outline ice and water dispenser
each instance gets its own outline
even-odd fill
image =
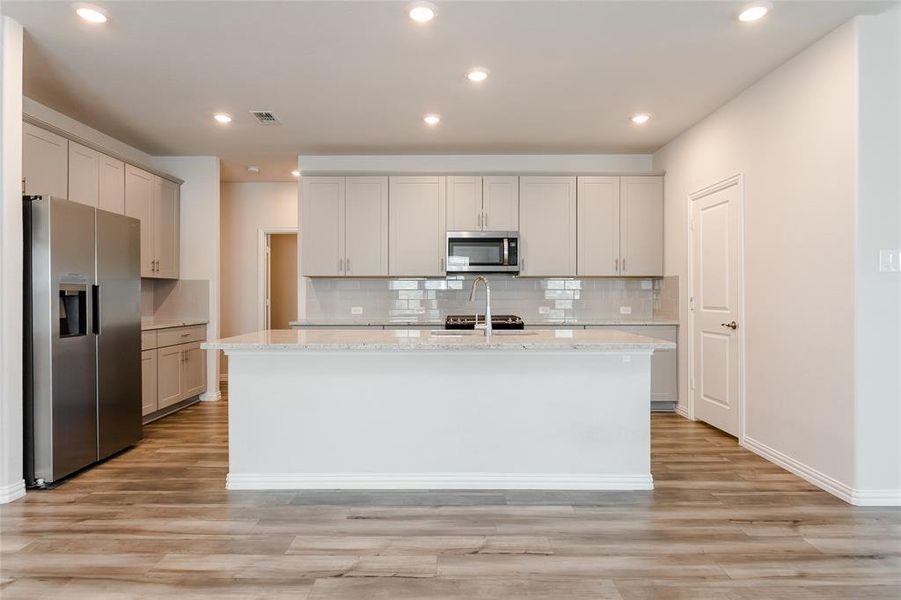
[[[59,334],[60,338],[83,336],[87,334],[87,284],[71,284],[61,283],[58,290],[59,298]]]

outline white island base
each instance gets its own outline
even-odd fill
[[[653,351],[670,343],[616,332],[593,334],[593,344],[582,331],[560,340],[555,332],[540,332],[531,338],[495,335],[490,342],[469,336],[465,339],[430,336],[428,332],[356,331],[362,339],[353,342],[353,332],[269,331],[207,344],[208,349],[224,349],[229,355],[229,470],[226,487],[232,490],[317,489],[492,489],[647,490],[653,487],[650,469],[650,358]]]

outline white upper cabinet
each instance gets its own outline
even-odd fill
[[[447,176],[447,230],[452,231],[517,231],[519,223],[519,178],[515,176]]]
[[[124,162],[105,155],[101,154],[99,166],[99,182],[98,186],[99,196],[98,205],[100,209],[120,214],[125,214],[125,166]]]
[[[345,181],[345,224],[344,243],[345,253],[344,268],[346,276],[388,276],[388,220],[389,216],[388,177],[382,176],[372,177],[347,177]]]
[[[156,277],[172,279],[177,279],[179,274],[179,267],[180,193],[179,186],[173,182],[154,175],[154,247],[156,259]]]
[[[447,230],[452,231],[477,231],[482,229],[483,212],[483,178],[478,176],[449,176],[446,178],[447,184]]]
[[[29,123],[23,123],[23,145],[22,149],[24,193],[31,195],[49,195],[61,198],[68,198],[68,139],[34,126]]]
[[[179,185],[131,165],[125,165],[125,178],[124,191],[125,215],[140,220],[141,244],[141,276],[148,278],[160,278],[177,279],[179,274],[180,225],[179,221],[180,203],[180,190]]]
[[[94,207],[98,207],[101,153],[77,143],[70,141],[68,145],[68,200],[88,205]]]
[[[664,201],[662,176],[622,176],[621,180],[620,209],[621,262],[620,269],[621,274],[627,276],[663,276],[663,219]]]
[[[525,176],[520,178],[520,199],[519,206],[521,266],[520,274],[524,276],[576,276],[576,176]]]
[[[300,258],[302,274],[306,276],[344,276],[345,222],[345,177],[302,177],[300,197],[300,231],[301,249]]]
[[[153,204],[154,190],[154,175],[131,165],[126,165],[125,174],[125,215],[140,220],[141,250],[141,277],[156,277],[156,259],[154,249],[154,208]]]
[[[519,227],[519,176],[483,176],[483,218],[482,229],[488,231],[517,231]]]
[[[389,178],[389,274],[393,276],[445,276],[446,238],[446,178],[442,176],[399,176]]]
[[[589,176],[578,178],[578,250],[577,273],[581,276],[615,276],[620,272],[620,177]]]

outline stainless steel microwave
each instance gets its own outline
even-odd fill
[[[447,236],[447,248],[446,267],[448,273],[462,272],[477,273],[506,272],[519,272],[519,241],[517,232],[501,231],[448,231]]]

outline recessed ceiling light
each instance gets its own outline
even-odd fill
[[[439,115],[429,113],[431,114],[427,114],[423,117],[423,121],[427,124],[431,126],[435,126],[439,123],[441,119]]]
[[[82,20],[95,24],[102,24],[108,22],[108,15],[105,10],[97,6],[89,4],[82,4],[81,3],[73,5],[76,13]]]
[[[485,81],[488,77],[488,70],[481,68],[475,68],[470,71],[467,75],[468,79],[473,82],[480,82]]]
[[[248,173],[253,174],[259,174],[260,172],[260,168],[256,166],[247,166],[246,169]]]
[[[437,8],[429,2],[417,2],[410,5],[408,9],[408,14],[410,18],[418,23],[426,23],[432,20],[437,14]]]
[[[231,122],[233,118],[229,115],[224,113],[216,113],[213,117],[218,123],[223,124],[227,124]]]
[[[299,177],[300,173],[299,170],[293,170],[291,173],[291,175],[295,177]]]
[[[639,113],[631,116],[631,121],[636,124],[641,125],[647,123],[650,119],[650,115],[646,113]]]
[[[748,6],[743,9],[738,16],[738,20],[742,22],[753,22],[765,17],[773,6],[768,2],[762,2],[760,3],[756,3]]]

